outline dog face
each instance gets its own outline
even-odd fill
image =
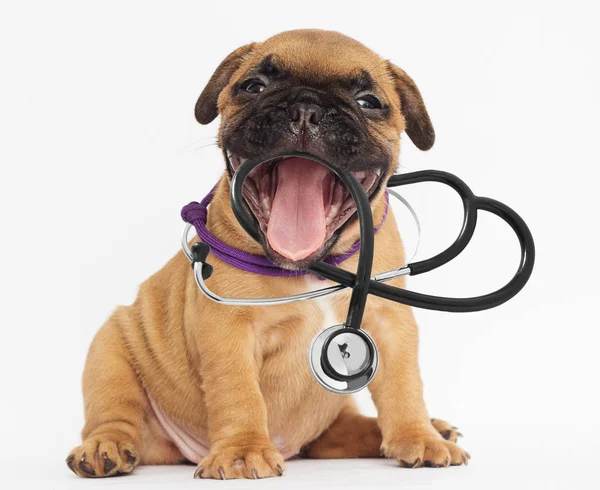
[[[305,158],[276,158],[283,154],[300,150],[355,174],[373,203],[381,196],[387,180],[396,168],[401,132],[405,130],[417,147],[425,151],[434,144],[434,131],[417,87],[407,74],[353,39],[335,32],[314,30],[282,32],[262,43],[249,44],[234,51],[218,67],[196,103],[196,119],[203,124],[209,123],[220,113],[222,117],[219,138],[230,175],[247,159],[259,159],[266,162],[255,169],[246,180],[244,196],[261,229],[263,248],[272,261],[285,268],[294,269],[304,268],[325,256],[353,219],[356,209],[345,186],[324,166]]]

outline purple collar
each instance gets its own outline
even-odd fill
[[[209,232],[206,226],[208,214],[208,207],[214,196],[215,187],[201,202],[191,202],[182,209],[181,214],[184,221],[193,225],[200,239],[211,247],[211,252],[218,258],[239,269],[257,274],[280,277],[292,277],[305,275],[312,272],[306,270],[296,271],[283,269],[273,263],[265,256],[251,254],[235,248],[223,242]],[[357,240],[348,251],[340,255],[326,257],[323,261],[336,267],[355,253],[360,249],[360,240]],[[388,214],[389,203],[386,192],[386,207],[381,221],[374,229],[375,234],[381,228]]]

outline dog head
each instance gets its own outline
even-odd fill
[[[195,110],[196,120],[207,125],[220,114],[222,118],[218,139],[226,160],[230,176],[246,159],[267,161],[250,174],[244,188],[244,196],[262,231],[262,245],[269,259],[283,267],[293,269],[304,268],[327,254],[355,217],[355,206],[343,184],[324,166],[305,158],[276,158],[283,154],[298,151],[305,152],[342,169],[353,172],[374,205],[382,195],[388,178],[395,172],[401,132],[405,131],[418,148],[427,151],[434,143],[434,131],[420,93],[412,79],[403,71],[356,41],[336,32],[313,30],[283,32],[262,43],[255,43],[240,47],[222,61],[198,99]]]

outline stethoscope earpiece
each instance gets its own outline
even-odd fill
[[[316,380],[326,389],[336,393],[347,394],[359,391],[368,385],[375,376],[378,366],[378,354],[376,346],[373,340],[364,330],[349,328],[344,325],[337,325],[328,328],[319,333],[314,339],[309,350],[309,361],[312,373]]]
[[[202,272],[202,276],[203,280],[209,279],[214,270],[212,266],[206,262],[207,259],[210,252],[210,246],[203,242],[197,242],[192,245],[190,252],[191,252],[192,260],[191,264],[193,269],[196,263],[201,264]]]

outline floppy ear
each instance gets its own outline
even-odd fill
[[[389,62],[390,72],[394,80],[397,92],[400,98],[401,106],[401,111],[405,119],[406,125],[406,132],[412,141],[419,149],[424,151],[429,149],[433,146],[435,139],[435,133],[431,121],[420,93],[414,81],[401,69]]]
[[[198,122],[202,124],[207,124],[213,121],[218,115],[218,108],[217,103],[220,92],[227,86],[233,74],[240,66],[245,57],[252,51],[255,43],[251,43],[237,49],[228,55],[219,65],[201,94],[195,106],[195,116]]]

